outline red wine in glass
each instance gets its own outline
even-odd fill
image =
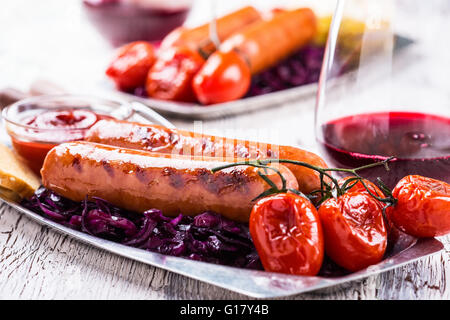
[[[321,125],[323,139],[320,143],[324,151],[334,166],[348,168],[357,167],[386,159],[391,156],[396,157],[389,164],[389,172],[382,166],[360,171],[361,175],[373,181],[379,176],[388,187],[393,188],[400,179],[407,175],[416,174],[441,180],[450,183],[450,118],[422,113],[408,112],[382,112],[378,113],[368,113],[344,117]]]

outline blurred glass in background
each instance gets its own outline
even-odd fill
[[[164,1],[156,0],[82,0],[83,7],[87,17],[98,29],[104,37],[108,39],[113,45],[120,45],[129,42],[139,40],[156,41],[160,40],[172,30],[177,27],[183,24],[192,6],[193,0],[168,0]]]

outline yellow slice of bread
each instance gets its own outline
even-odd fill
[[[3,144],[0,144],[0,187],[11,191],[23,198],[32,196],[35,191],[40,185],[40,180],[21,160],[13,151]]]
[[[0,187],[0,198],[14,202],[19,202],[22,198],[20,195],[13,191],[2,187]]]

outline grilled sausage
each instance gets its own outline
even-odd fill
[[[254,198],[270,187],[258,174],[258,168],[247,166],[237,166],[214,173],[209,170],[225,163],[206,158],[202,159],[185,156],[177,156],[116,147],[86,142],[63,143],[53,148],[47,155],[41,173],[44,186],[74,201],[82,201],[86,196],[102,198],[124,209],[140,212],[153,208],[161,209],[165,215],[172,216],[182,213],[188,215],[196,215],[209,210],[217,212],[230,219],[244,222],[248,221]],[[277,167],[286,179],[286,187],[297,188],[297,182],[292,173],[281,164]],[[268,170],[268,177],[281,188],[281,180],[275,172]]]
[[[284,11],[274,15],[272,19],[268,20],[262,20],[250,25],[239,32],[235,33],[224,41],[218,49],[223,52],[234,50],[243,55],[249,63],[250,69],[252,74],[257,73],[275,64],[312,40],[316,32],[317,24],[314,12],[308,8],[302,8],[294,10]],[[207,64],[203,66],[206,68]]]
[[[210,48],[212,44],[209,40],[210,38],[210,25],[209,22],[197,27],[189,29],[185,27],[180,27],[175,29],[164,38],[161,44],[161,48],[164,49],[177,46],[186,46],[193,50],[201,49],[205,51],[213,51],[215,48]],[[222,41],[234,33],[242,29],[242,28],[255,22],[261,20],[261,14],[253,7],[247,6],[217,19],[217,34],[220,42]]]
[[[321,167],[327,167],[325,161],[315,154],[301,149],[289,146],[282,146],[251,141],[246,141],[214,136],[205,135],[178,129],[171,129],[156,125],[147,125],[130,122],[114,120],[101,120],[90,129],[85,137],[87,141],[127,148],[156,152],[183,155],[190,155],[204,157],[214,157],[234,161],[239,158],[256,159],[285,159],[301,161]],[[296,177],[300,191],[307,193],[320,188],[320,178],[317,172],[298,165],[285,164]]]
[[[196,97],[191,84],[195,75],[203,65],[206,57],[216,50],[214,43],[210,40],[209,23],[190,29],[184,27],[180,27],[171,32],[162,42],[157,58],[155,62],[148,72],[145,86],[147,95],[153,98],[172,101],[195,102]],[[217,31],[220,42],[243,27],[256,21],[262,18],[259,13],[254,7],[245,7],[218,19],[217,20]]]

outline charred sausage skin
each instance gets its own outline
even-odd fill
[[[148,125],[131,122],[115,120],[101,120],[90,129],[86,137],[87,141],[128,148],[177,155],[191,155],[197,157],[213,157],[228,161],[235,161],[239,158],[252,159],[285,159],[301,161],[320,167],[327,167],[325,161],[316,154],[297,148],[289,146],[283,146],[245,140],[240,140],[208,135],[203,135],[198,133],[155,125]],[[298,165],[285,164],[296,177],[300,192],[309,193],[320,188],[320,178],[317,172]]]
[[[198,50],[200,48],[207,51],[211,51],[216,50],[210,40],[210,25],[209,22],[194,28],[188,29],[184,27],[179,27],[175,29],[164,38],[161,44],[161,48],[165,49],[176,46],[186,46],[194,50]],[[217,34],[220,41],[222,41],[234,33],[251,24],[262,19],[261,14],[253,7],[247,6],[217,19],[216,21],[217,27]],[[207,48],[212,46],[214,48]]]
[[[239,166],[212,173],[211,169],[224,163],[205,158],[200,158],[153,153],[86,142],[63,143],[53,148],[47,155],[41,173],[44,186],[74,201],[81,201],[87,197],[99,197],[125,209],[140,212],[153,208],[161,209],[165,215],[172,216],[182,213],[188,215],[196,215],[209,210],[219,213],[230,219],[247,222],[253,205],[252,200],[269,187],[257,173],[257,168],[246,166]],[[287,188],[297,188],[296,179],[288,169],[280,165],[279,169],[287,181]],[[269,177],[281,188],[280,177],[275,173],[269,172]]]
[[[280,61],[311,41],[316,33],[317,27],[317,19],[313,11],[308,8],[300,8],[295,10],[282,11],[274,15],[272,19],[259,21],[248,26],[240,31],[233,34],[222,43],[219,50],[225,52],[235,50],[242,55],[248,61],[252,74],[256,74]]]

